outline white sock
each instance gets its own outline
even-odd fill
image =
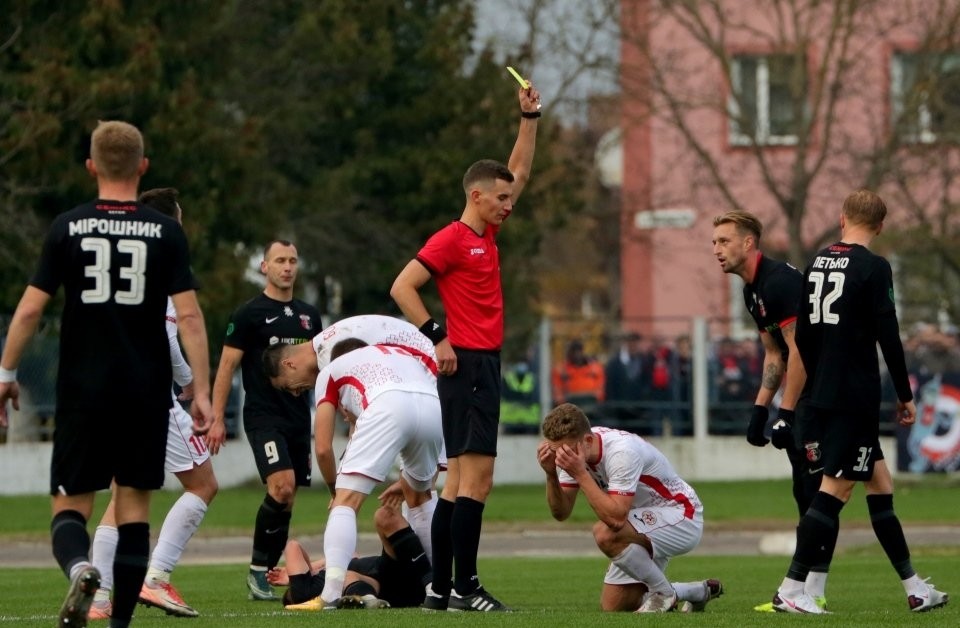
[[[705,589],[703,581],[695,582],[676,582],[672,583],[673,588],[677,596],[679,601],[700,602],[708,602],[709,594]]]
[[[91,566],[91,563],[88,561],[80,561],[71,567],[69,576],[71,581],[75,578],[80,571],[85,568]]]
[[[197,530],[207,511],[207,505],[198,495],[186,491],[175,503],[167,514],[162,525],[156,546],[150,559],[150,569],[168,573],[172,571],[181,557],[186,544]]]
[[[108,600],[112,589],[113,577],[113,566],[118,540],[118,530],[115,526],[100,525],[96,528],[92,543],[92,555],[91,562],[99,571],[101,580],[99,591],[104,591]]]
[[[798,596],[804,592],[804,582],[785,577],[782,582],[778,590],[779,592],[791,597]]]
[[[915,594],[921,594],[927,591],[927,586],[925,581],[916,574],[901,581],[904,589],[908,595]]]
[[[804,584],[804,592],[815,599],[819,597],[825,597],[825,587],[827,579],[827,572],[817,572],[811,571],[808,574]]]
[[[356,550],[357,540],[356,513],[352,508],[345,506],[337,506],[330,511],[324,535],[324,554],[326,562],[326,571],[325,582],[321,597],[325,602],[330,603],[341,597],[347,568],[352,557]]]
[[[674,593],[671,585],[662,571],[653,560],[645,548],[636,544],[630,544],[625,550],[611,560],[612,562],[629,575],[635,579],[646,584],[650,592],[657,592],[667,595]]]
[[[432,561],[432,550],[431,527],[434,511],[438,501],[439,500],[435,492],[432,499],[417,507],[409,509],[407,517],[411,527],[423,546],[427,557]]]

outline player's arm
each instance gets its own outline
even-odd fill
[[[7,332],[0,366],[2,366],[0,381],[0,426],[8,426],[6,402],[10,400],[14,409],[19,411],[19,387],[16,380],[16,371],[21,361],[24,350],[37,329],[42,315],[51,298],[50,294],[33,286],[27,286],[14,314]]]
[[[431,277],[429,270],[419,261],[415,259],[409,262],[396,278],[390,290],[390,294],[408,321],[423,331],[423,326],[432,319],[419,293],[419,289],[429,281]],[[456,372],[457,362],[456,355],[448,338],[444,337],[438,341],[429,333],[424,333],[429,339],[434,340],[438,371],[442,374],[450,374]]]
[[[796,342],[796,319],[781,327],[781,331],[788,348],[788,358],[785,373],[786,373],[784,391],[781,401],[781,409],[794,410],[806,381],[806,372],[802,362]]]
[[[761,406],[768,407],[782,384],[785,367],[781,354],[780,349],[771,334],[765,332],[760,334],[761,339],[764,350],[764,355],[761,385],[756,398],[755,404]]]
[[[531,118],[521,117],[520,124],[516,141],[507,164],[509,169],[514,176],[512,200],[516,202],[530,178],[536,143],[536,136],[539,118]],[[528,81],[529,88],[520,88],[519,93],[520,111],[528,113],[539,112],[540,94]]]
[[[207,432],[212,425],[213,415],[210,399],[210,367],[208,343],[203,315],[194,290],[187,290],[171,296],[177,315],[177,325],[193,375],[193,402],[191,408],[191,413],[194,419],[194,432],[200,434]]]
[[[227,403],[232,386],[233,376],[244,354],[243,350],[237,348],[223,345],[221,355],[214,382],[213,393],[213,422],[206,435],[206,442],[211,454],[217,454],[226,441],[225,415]]]
[[[538,446],[537,452],[538,462],[546,475],[546,499],[553,518],[558,521],[563,521],[568,518],[573,509],[578,491],[578,487],[565,487],[560,484],[555,458],[555,454],[548,441],[542,441]]]
[[[192,398],[192,386],[193,375],[192,370],[182,352],[178,339],[178,333],[177,324],[168,319],[166,323],[166,327],[168,338],[168,343],[174,382],[186,390],[189,389],[191,394],[183,398],[189,399]]]
[[[331,496],[335,496],[335,489],[337,472],[336,467],[336,461],[333,446],[336,412],[336,407],[328,401],[324,400],[316,408],[314,429],[315,439],[315,451],[318,465],[322,476],[330,492]]]
[[[625,524],[633,499],[632,495],[610,494],[600,487],[588,471],[586,461],[587,450],[581,442],[573,446],[563,444],[556,448],[555,453],[556,465],[570,475],[577,484],[592,508],[600,520],[613,530],[620,530]]]

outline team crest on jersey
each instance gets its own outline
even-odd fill
[[[311,320],[309,315],[303,315],[303,314],[299,316],[300,322],[302,328],[308,331],[312,329],[312,325]]]
[[[813,442],[808,442],[804,444],[806,452],[806,457],[809,462],[813,463],[818,462],[821,458],[821,453],[818,440]]]
[[[755,297],[761,318],[766,318],[767,314],[763,300],[755,295]]]

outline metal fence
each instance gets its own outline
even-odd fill
[[[667,327],[676,332],[660,336],[636,331],[650,326],[650,321],[626,321],[606,325],[590,319],[543,320],[531,348],[504,352],[528,356],[520,362],[505,362],[502,428],[505,434],[538,433],[540,420],[548,409],[566,400],[582,406],[595,424],[619,428],[648,436],[743,435],[762,377],[763,350],[754,331],[730,335],[729,320],[675,319]],[[24,355],[18,372],[21,391],[21,413],[8,429],[0,429],[0,443],[47,441],[52,435],[58,355],[59,324],[55,318],[46,318]],[[230,397],[226,419],[229,437],[236,436],[240,427],[242,389],[237,375]],[[895,426],[892,420],[895,398],[889,381],[884,385],[884,403],[881,433],[892,436]],[[580,345],[579,370],[570,368],[566,359],[569,350]],[[9,316],[0,318],[5,339]]]

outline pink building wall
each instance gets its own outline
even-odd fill
[[[766,226],[760,247],[774,257],[785,258],[788,241],[787,221],[781,206],[766,183],[753,148],[731,145],[726,107],[730,89],[719,62],[675,20],[662,13],[659,0],[624,0],[621,5],[624,30],[647,35],[649,55],[643,54],[628,35],[622,50],[624,151],[622,273],[623,318],[645,320],[642,331],[669,336],[686,331],[688,325],[670,317],[727,317],[730,312],[729,276],[723,274],[711,251],[712,219],[733,206],[711,179],[708,163],[693,150],[671,117],[669,103],[642,84],[646,78],[661,72],[671,93],[682,95],[680,101],[688,106],[680,119],[729,185],[729,197],[759,217]],[[821,103],[811,93],[808,104],[819,118],[809,136],[807,169],[822,158],[822,164],[810,188],[801,232],[805,245],[810,246],[837,224],[842,198],[868,180],[869,161],[860,157],[890,137],[890,64],[894,51],[916,49],[928,27],[920,20],[894,25],[905,17],[902,1],[887,0],[865,15],[850,41],[834,116],[827,120]],[[788,26],[781,32],[769,8],[772,3],[749,0],[722,1],[729,19],[724,35],[727,54],[793,52],[797,38]],[[783,193],[789,195],[791,175],[799,151],[791,146],[772,146],[761,149],[769,174]],[[693,219],[689,227],[640,230],[633,225],[638,212],[667,208],[693,209]],[[829,28],[830,7],[809,23],[813,35],[805,47],[809,76],[814,77],[831,54],[823,36]],[[906,219],[891,206],[890,223]],[[718,21],[708,19],[711,29],[718,31]],[[653,114],[645,97],[650,94]]]

